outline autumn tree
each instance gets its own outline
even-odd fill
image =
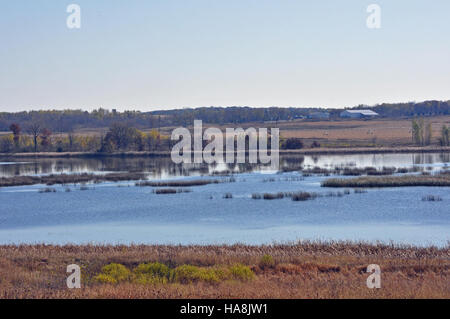
[[[41,133],[40,136],[41,141],[41,145],[45,148],[46,148],[51,145],[51,137],[52,133],[49,129],[45,128],[44,128]]]
[[[441,146],[450,146],[450,128],[445,125],[443,125],[441,130],[441,134],[440,141]]]
[[[117,150],[125,150],[133,144],[137,145],[136,144],[136,140],[141,137],[140,133],[136,128],[130,127],[126,124],[120,123],[114,123],[110,128],[104,139],[104,143],[109,144],[113,144]],[[143,145],[143,141],[141,144],[140,142],[137,144]]]
[[[19,145],[21,129],[20,125],[16,123],[14,123],[10,125],[10,130],[12,131],[14,138],[14,143],[16,147],[16,149]]]

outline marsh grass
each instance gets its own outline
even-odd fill
[[[144,173],[111,173],[102,175],[82,173],[84,174],[56,174],[40,176],[24,176],[4,177],[0,178],[0,187],[21,186],[43,184],[49,186],[58,184],[65,185],[70,184],[91,183],[97,183],[110,181],[114,182],[132,180],[138,180],[146,178]]]
[[[303,176],[306,177],[314,175],[330,176],[331,175],[354,176],[361,176],[365,175],[370,176],[381,176],[392,175],[396,173],[400,173],[400,174],[416,172],[424,170],[423,168],[417,167],[406,168],[384,167],[378,169],[375,167],[364,167],[362,168],[348,167],[336,167],[331,169],[316,167],[311,169],[303,170]]]
[[[234,177],[219,180],[217,179],[209,179],[187,180],[164,181],[144,181],[136,182],[135,185],[141,187],[183,187],[198,186],[202,186],[212,184],[227,183],[227,182],[231,183],[236,181]]]
[[[184,193],[188,193],[193,191],[189,189],[185,189],[177,188],[179,189],[169,188],[164,188],[162,189],[156,189],[152,191],[152,193],[159,194],[171,194]]]
[[[43,188],[38,190],[39,193],[55,193],[56,191],[56,189],[52,188],[50,188],[46,187],[48,188]]]
[[[322,187],[339,187],[362,188],[385,187],[407,187],[420,186],[439,187],[450,186],[450,175],[446,174],[429,174],[425,175],[410,175],[394,176],[376,177],[370,176],[346,179],[340,178],[334,178],[325,180],[321,184]]]
[[[439,196],[435,195],[429,195],[422,197],[422,201],[429,201],[433,202],[436,201],[440,201],[444,200]]]
[[[273,194],[268,193],[264,193],[262,197],[265,200],[269,200],[282,199],[287,195],[284,193],[281,192]]]
[[[318,197],[318,194],[314,193],[306,192],[297,192],[299,193],[294,193],[291,198],[292,198],[293,201],[305,201],[314,199]]]
[[[267,193],[262,194],[258,193],[253,193],[251,196],[252,199],[258,200],[262,199],[267,200],[277,200],[285,198],[291,198],[292,201],[303,201],[312,200],[321,197],[342,197],[346,195],[351,195],[351,190],[347,189],[342,192],[328,192],[324,194],[309,192],[300,191],[296,192],[289,192]]]

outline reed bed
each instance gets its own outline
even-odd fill
[[[180,189],[168,188],[164,188],[162,189],[156,189],[152,191],[154,193],[159,195],[162,194],[170,194],[187,193],[192,192],[192,190],[188,189],[184,189],[178,188]]]
[[[40,176],[24,176],[4,177],[0,178],[0,187],[21,186],[43,184],[49,186],[58,184],[65,185],[69,184],[90,183],[90,182],[97,183],[110,181],[114,182],[145,179],[146,175],[142,173],[130,172],[126,173],[93,174],[84,173],[82,174],[55,174]]]
[[[270,200],[276,200],[286,198],[291,198],[291,200],[296,201],[310,200],[321,196],[322,195],[316,193],[304,192],[300,191],[298,192],[287,192],[269,193],[265,193],[261,194],[255,193],[251,195],[252,199],[259,200],[259,199]]]
[[[38,192],[41,193],[55,193],[56,191],[56,189],[52,188],[41,188],[43,189],[39,189]]]
[[[378,177],[370,176],[346,179],[340,178],[334,178],[325,180],[321,184],[322,187],[330,187],[365,188],[388,187],[413,187],[417,186],[438,187],[445,187],[450,186],[450,174],[430,174],[428,175],[412,175],[394,176]]]
[[[293,202],[294,201],[305,201],[314,199],[318,197],[318,194],[314,193],[304,192],[297,192],[299,193],[294,193],[291,198]]]
[[[439,196],[435,195],[427,195],[422,198],[422,201],[429,201],[433,202],[436,201],[440,201],[444,200]]]
[[[302,170],[303,176],[319,175],[328,176],[332,175],[353,176],[361,176],[365,175],[372,176],[379,176],[392,175],[396,173],[402,174],[422,171],[424,169],[420,167],[403,168],[387,167],[383,167],[380,169],[373,167],[362,167],[364,168],[346,167],[342,168],[340,167],[336,167],[332,169],[323,168],[317,167],[310,169]]]
[[[236,181],[234,177],[229,177],[231,178],[221,179],[222,180],[216,179],[206,179],[188,180],[184,180],[162,181],[144,181],[136,182],[135,185],[141,187],[185,187],[202,186],[212,184],[217,184],[221,183],[234,182]]]

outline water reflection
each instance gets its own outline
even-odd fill
[[[148,172],[155,178],[163,178],[175,176],[201,175],[234,172],[246,172],[270,170],[269,166],[250,164],[228,164],[224,163],[208,165],[204,164],[191,164],[177,165],[172,162],[170,158],[160,157],[156,158],[144,157],[101,157],[97,158],[68,158],[34,159],[27,161],[19,161],[13,162],[0,158],[0,177],[5,177],[23,175],[37,175],[57,173],[99,173],[123,171],[138,172]],[[409,167],[417,165],[434,166],[450,165],[450,153],[423,153],[405,154],[358,154],[348,155],[280,156],[280,169],[285,171],[316,167],[326,168],[343,167],[365,167],[372,166],[377,168],[386,167]]]

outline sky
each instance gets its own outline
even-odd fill
[[[0,111],[79,108],[89,110],[101,107],[109,109],[145,111],[189,107],[214,106],[347,107],[362,104],[373,105],[378,103],[450,99],[450,0],[341,0],[304,1],[300,0],[106,0],[2,0],[0,12]],[[374,3],[381,7],[381,29],[369,29],[366,24],[368,6]],[[81,7],[81,29],[67,28],[67,6],[74,3]]]

